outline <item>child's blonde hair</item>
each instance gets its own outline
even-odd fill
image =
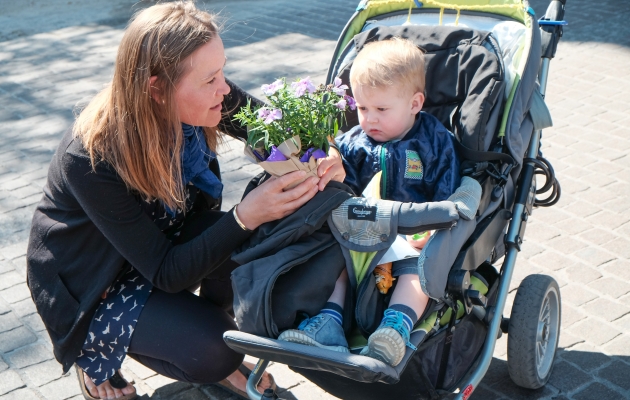
[[[387,40],[370,42],[360,51],[353,63],[350,73],[351,85],[354,91],[359,87],[381,88],[401,84],[405,87],[413,89],[413,93],[420,92],[424,94],[425,88],[425,63],[423,51],[410,41],[399,37],[394,37]]]

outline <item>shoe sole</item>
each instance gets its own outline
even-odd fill
[[[300,331],[293,330],[289,330],[284,332],[278,337],[278,341],[279,340],[306,345],[313,346],[342,353],[349,353],[349,348],[342,346],[329,346],[323,345],[317,342],[313,339],[307,336]]]
[[[381,329],[371,335],[368,340],[368,344],[364,351],[360,354],[377,359],[393,367],[397,366],[402,360],[406,351],[406,346],[400,335],[394,329]]]

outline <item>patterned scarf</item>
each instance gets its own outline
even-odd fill
[[[184,143],[181,156],[182,164],[182,176],[184,184],[192,183],[196,187],[216,199],[220,198],[223,189],[223,185],[217,177],[208,167],[209,163],[216,158],[216,154],[210,150],[206,142],[202,127],[197,127],[186,124],[182,124],[184,139]],[[176,212],[167,208],[167,210],[172,217]]]

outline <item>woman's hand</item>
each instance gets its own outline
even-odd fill
[[[343,167],[341,155],[335,148],[331,147],[329,151],[328,157],[318,160],[319,165],[318,166],[317,172],[320,179],[318,187],[321,192],[325,188],[329,181],[334,180],[340,182],[344,181],[346,174]]]
[[[318,192],[318,184],[321,180],[315,177],[311,177],[294,187],[285,191],[285,188],[303,179],[307,174],[303,171],[297,171],[282,176],[278,178],[272,178],[247,194],[247,195],[237,207],[237,214],[242,223],[250,230],[255,229],[263,223],[276,220],[286,216],[292,213],[313,197]]]

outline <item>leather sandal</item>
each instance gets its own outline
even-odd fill
[[[97,397],[93,397],[85,385],[84,374],[83,370],[79,366],[75,364],[75,368],[81,389],[84,399],[89,400],[102,400]],[[112,387],[119,389],[125,388],[128,384],[133,382],[128,382],[122,377],[117,370],[114,375],[108,379]],[[138,398],[137,393],[134,392],[133,394],[124,395],[121,397],[115,399],[117,400],[132,400]]]
[[[220,387],[225,390],[246,400],[250,400],[249,396],[247,395],[246,391],[241,390],[235,386],[226,378],[221,381],[213,384]],[[243,374],[246,379],[248,379],[252,372],[248,367],[241,363],[237,369]],[[276,390],[277,386],[273,377],[269,372],[268,374],[271,385],[268,387],[271,389]]]

